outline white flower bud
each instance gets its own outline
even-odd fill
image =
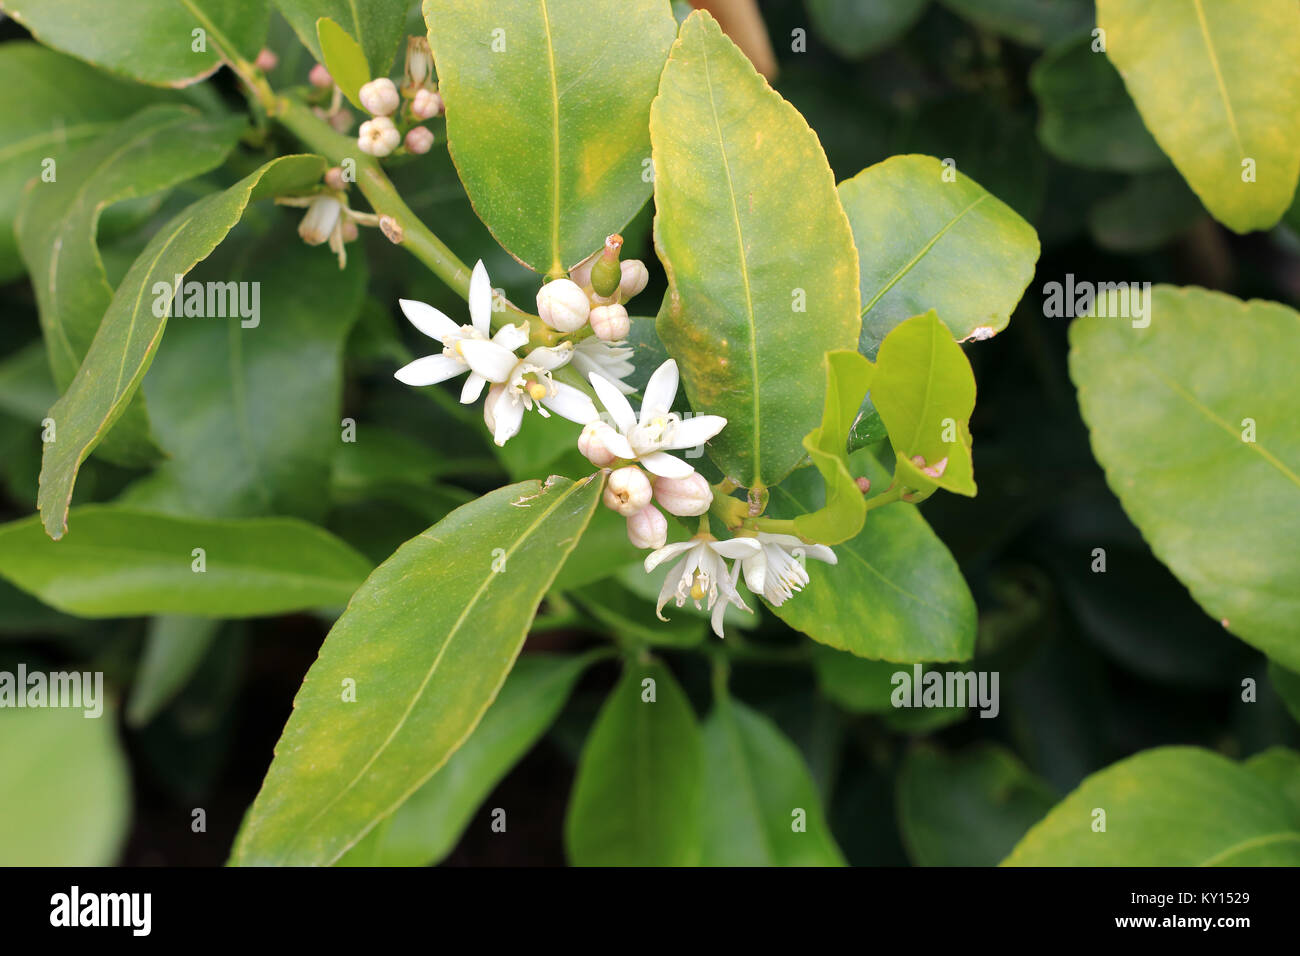
[[[417,119],[426,120],[442,115],[445,109],[444,101],[438,92],[426,89],[421,89],[416,94],[413,100],[411,110]]]
[[[420,88],[430,76],[433,69],[433,59],[427,38],[420,36],[413,36],[408,38],[405,66],[405,76],[408,87],[413,88]]]
[[[606,422],[597,421],[586,425],[578,440],[579,451],[596,467],[602,468],[612,463],[618,457],[609,450],[604,436],[611,434],[617,434],[614,428]]]
[[[602,340],[610,342],[625,340],[630,332],[630,322],[627,311],[622,305],[612,304],[599,306],[591,310],[589,320],[595,335]]]
[[[537,296],[538,315],[548,327],[561,332],[573,332],[580,328],[587,322],[590,310],[589,302],[586,295],[578,285],[569,279],[557,279],[543,286]]]
[[[301,238],[308,244],[314,246],[325,242],[333,232],[338,223],[342,208],[338,200],[329,195],[319,195],[312,200],[306,213],[300,223],[298,231]]]
[[[653,484],[653,496],[655,501],[671,514],[682,516],[697,516],[708,512],[713,500],[713,493],[706,479],[697,472],[681,479],[655,478]]]
[[[391,115],[397,109],[401,102],[400,95],[394,83],[386,77],[381,77],[364,84],[359,91],[359,99],[362,106],[375,117],[385,117]]]
[[[309,81],[312,86],[323,89],[327,89],[333,86],[333,80],[327,69],[323,64],[317,63],[311,69],[309,75]]]
[[[362,123],[359,132],[358,147],[364,152],[377,157],[387,156],[401,143],[401,135],[391,119],[381,116]]]
[[[644,290],[649,280],[648,269],[641,260],[625,260],[620,263],[621,271],[621,279],[619,287],[619,291],[622,301],[626,302]]]
[[[653,491],[649,480],[641,469],[633,464],[615,470],[609,475],[603,494],[604,503],[612,509],[625,516],[630,516],[640,511],[651,503]]]
[[[432,148],[434,141],[434,135],[432,131],[422,126],[417,126],[409,130],[405,139],[406,148],[413,154],[425,154]]]
[[[627,517],[627,528],[629,540],[635,547],[645,549],[657,549],[665,546],[667,538],[667,520],[653,505],[647,505],[645,508]]]

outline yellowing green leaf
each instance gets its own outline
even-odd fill
[[[798,535],[821,544],[834,545],[855,537],[861,530],[867,512],[863,495],[849,469],[847,448],[849,433],[872,379],[875,367],[857,351],[833,351],[826,354],[827,388],[822,423],[805,437],[804,445],[826,485],[826,504],[819,510],[794,518]]]
[[[676,26],[667,0],[623,0],[617,3],[593,3],[588,0],[425,0],[423,8],[438,72],[440,90],[446,102],[449,149],[477,214],[509,252],[534,271],[557,275],[578,264],[635,215],[650,194],[648,113]]]
[[[359,109],[363,109],[359,96],[360,88],[372,79],[371,72],[364,50],[356,40],[334,20],[322,16],[317,22],[318,40],[323,62],[336,84],[352,104]]]
[[[1288,0],[1097,0],[1098,25],[1105,31],[1108,56],[1118,69],[1149,130],[1211,214],[1233,230],[1241,233],[1273,227],[1291,205],[1300,169],[1300,6]]]
[[[856,348],[859,330],[856,249],[821,145],[798,111],[774,92],[708,13],[696,12],[686,20],[669,59],[650,116],[655,168],[655,243],[673,284],[657,322],[658,333],[679,366],[693,409],[726,417],[730,424],[710,444],[710,453],[723,472],[744,487],[771,486],[783,479],[804,458],[803,438],[817,423],[823,393],[822,358],[828,350]]]

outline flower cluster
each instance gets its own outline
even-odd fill
[[[468,373],[459,398],[464,405],[476,402],[486,386],[490,386],[484,406],[484,419],[498,446],[519,432],[524,412],[535,408],[545,417],[551,412],[583,425],[598,417],[593,401],[579,389],[554,380],[552,372],[569,362],[573,355],[572,344],[532,349],[521,357],[516,353],[529,342],[529,324],[505,325],[493,335],[491,331],[492,291],[487,271],[480,260],[473,269],[469,293],[470,325],[460,325],[432,306],[413,300],[399,300],[405,316],[420,332],[442,344],[442,352],[419,358],[395,372],[397,380],[412,386],[428,386]]]
[[[426,154],[434,144],[434,134],[422,122],[444,114],[444,103],[432,79],[433,60],[426,38],[410,37],[408,43],[404,81],[400,91],[391,79],[384,77],[373,79],[361,87],[358,98],[371,117],[360,125],[357,148],[376,157],[388,156],[403,144],[409,153]]]
[[[482,261],[473,269],[468,298],[472,324],[460,325],[426,303],[401,299],[402,312],[419,331],[442,344],[442,352],[414,360],[394,374],[407,385],[427,386],[466,374],[460,401],[472,404],[489,385],[483,416],[498,446],[519,432],[525,410],[552,412],[583,425],[577,448],[596,467],[609,470],[603,493],[604,504],[625,518],[629,540],[638,548],[653,550],[643,561],[647,574],[674,557],[680,559],[666,576],[655,610],[659,618],[670,599],[682,608],[688,599],[709,612],[714,632],[723,637],[723,617],[729,605],[753,613],[738,591],[742,574],[747,589],[778,607],[810,582],[803,562],[809,558],[836,564],[834,551],[791,535],[765,532],[758,523],[742,523],[730,539],[720,540],[707,530],[716,492],[686,459],[670,453],[697,448],[717,435],[728,422],[721,416],[705,414],[684,417],[672,410],[680,383],[677,363],[669,358],[649,377],[638,414],[626,397],[634,390],[622,381],[634,370],[621,340],[629,333],[623,301],[645,288],[645,265],[617,260],[622,238],[611,235],[604,248],[573,271],[570,278],[547,282],[538,296],[539,317],[549,328],[570,336],[591,322],[593,335],[518,354],[530,341],[528,321],[491,330],[492,289]],[[586,377],[605,410],[603,418],[585,392],[554,379],[553,372],[571,361]],[[699,532],[687,541],[668,544],[668,520],[664,515],[701,518]]]
[[[313,246],[327,242],[338,258],[340,270],[345,268],[347,259],[345,244],[356,240],[359,234],[358,225],[377,226],[380,218],[372,213],[363,213],[349,208],[346,194],[347,185],[340,167],[331,167],[325,174],[323,187],[311,195],[295,197],[279,197],[274,201],[281,206],[306,207],[307,211],[299,225],[298,232],[303,241]]]

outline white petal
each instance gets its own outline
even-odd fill
[[[513,351],[506,349],[492,341],[484,340],[463,339],[458,344],[465,359],[471,369],[489,381],[496,383],[508,382],[519,360]]]
[[[767,563],[766,556],[761,550],[758,554],[743,558],[742,566],[746,585],[753,594],[761,595],[764,591]]]
[[[459,331],[460,326],[440,311],[425,303],[414,300],[400,299],[399,304],[404,314],[414,327],[428,337],[441,341],[448,335]]]
[[[494,441],[496,445],[503,446],[512,437],[520,431],[525,408],[522,403],[514,400],[507,389],[502,392],[495,404],[493,410],[493,419]]]
[[[505,325],[492,337],[491,341],[513,352],[527,344],[529,337],[529,324],[525,322],[518,325]]]
[[[492,291],[489,278],[482,260],[478,260],[474,268],[471,277],[468,300],[472,323],[477,330],[485,335],[489,336],[492,304]]]
[[[696,546],[700,543],[694,539],[682,542],[670,543],[648,555],[644,560],[644,568],[647,573],[651,572],[662,563]]]
[[[405,384],[413,386],[426,386],[444,381],[466,371],[466,365],[453,357],[441,354],[419,358],[396,371],[394,377]]]
[[[601,435],[601,441],[607,450],[618,458],[631,460],[635,459],[636,455],[626,437],[612,428]]]
[[[657,451],[639,457],[640,463],[646,470],[659,477],[679,479],[688,477],[695,472],[693,466],[667,453]]]
[[[656,605],[656,615],[661,622],[669,620],[662,615],[662,609],[675,594],[678,585],[681,579],[681,566],[670,568],[665,577]]]
[[[553,383],[554,393],[541,399],[541,404],[563,417],[579,424],[586,424],[598,420],[598,413],[593,402],[586,394],[575,388],[563,383]]]
[[[727,558],[745,558],[761,553],[762,545],[754,537],[738,537],[732,539],[710,542],[709,547],[718,554]]]
[[[478,400],[486,383],[486,379],[476,373],[471,372],[464,383],[460,397],[461,404],[472,404]]]
[[[810,545],[800,544],[807,558],[814,559],[832,565],[838,564],[838,558],[830,547],[823,545]]]
[[[700,415],[685,419],[674,425],[662,447],[669,449],[684,449],[696,447],[703,444],[721,431],[728,421],[724,417],[713,415]]]
[[[553,348],[541,347],[534,349],[525,356],[524,363],[536,365],[548,371],[552,371],[568,363],[572,356],[572,346],[567,344]]]
[[[677,392],[679,377],[677,363],[672,359],[668,359],[651,376],[644,391],[644,399],[642,403],[640,422],[644,424],[657,414],[661,414],[670,411]]]
[[[593,372],[588,376],[600,400],[607,410],[614,421],[615,426],[622,432],[626,432],[636,425],[636,417],[629,402],[619,389],[603,376]]]

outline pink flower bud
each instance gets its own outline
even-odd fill
[[[417,126],[409,130],[405,139],[406,148],[411,152],[417,154],[425,154],[432,148],[434,141],[434,135],[432,131],[422,126]]]
[[[659,549],[667,543],[667,520],[652,504],[627,517],[627,528],[629,540],[635,547],[645,549]]]
[[[598,306],[590,311],[589,319],[593,332],[599,339],[609,342],[621,341],[626,339],[630,331],[630,322],[627,311],[622,305],[613,304]]]
[[[401,135],[391,120],[385,116],[380,116],[362,123],[359,132],[358,147],[364,152],[377,157],[387,156],[401,143]]]
[[[586,294],[570,279],[558,279],[543,285],[537,296],[538,314],[543,323],[554,330],[567,333],[575,331],[583,326],[588,320],[590,308]]]
[[[612,509],[625,516],[630,516],[642,510],[651,502],[653,491],[649,480],[641,469],[633,464],[615,470],[609,475],[603,494],[604,503]]]
[[[697,516],[708,512],[713,500],[713,493],[706,479],[698,473],[694,473],[685,478],[679,479],[655,478],[653,484],[653,496],[655,501],[671,514],[682,516]]]
[[[345,243],[355,241],[359,236],[359,230],[356,222],[351,219],[345,219],[342,224],[341,228],[342,238]]]
[[[578,440],[579,451],[596,467],[605,467],[615,461],[617,456],[610,451],[605,440],[606,435],[617,434],[612,426],[604,422],[597,421],[586,425]]]
[[[339,191],[343,191],[347,189],[348,185],[343,176],[343,170],[339,167],[335,166],[328,169],[325,174],[324,179],[326,185],[330,188]]]
[[[416,94],[412,103],[412,112],[419,120],[427,120],[442,115],[445,109],[444,101],[438,92],[426,89],[421,89]]]
[[[622,276],[619,287],[619,293],[624,303],[644,290],[649,280],[648,269],[641,260],[626,260],[620,263]]]
[[[863,476],[855,479],[855,482],[860,492],[866,495],[870,490],[871,486],[871,482],[869,478]]]
[[[255,65],[260,71],[268,72],[276,68],[278,64],[278,57],[272,50],[263,47],[256,56]]]
[[[329,117],[328,120],[331,127],[340,134],[347,135],[351,129],[353,124],[353,117],[350,111],[345,109],[341,109]]]
[[[391,115],[400,105],[400,95],[394,83],[386,77],[381,77],[365,84],[361,87],[358,97],[362,106],[373,115],[378,117]]]
[[[333,86],[333,80],[327,69],[323,64],[317,63],[311,69],[309,76],[309,81],[312,86],[323,89],[327,89]]]
[[[587,289],[591,287],[591,268],[603,252],[603,248],[593,254],[573,268],[570,273],[571,280],[581,287]]]

